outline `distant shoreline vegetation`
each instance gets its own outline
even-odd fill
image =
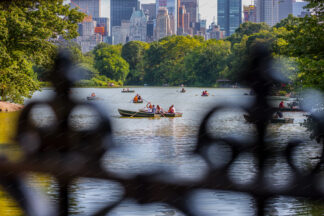
[[[77,86],[90,87],[105,87],[109,83],[114,86],[135,85],[142,86],[146,84],[153,86],[161,86],[165,84],[172,86],[213,86],[217,85],[217,80],[230,80],[235,83],[240,81],[239,75],[248,63],[250,54],[253,49],[261,44],[270,50],[275,60],[279,63],[273,66],[275,70],[279,70],[290,79],[290,84],[278,90],[289,92],[300,88],[309,87],[324,90],[324,78],[323,74],[324,62],[324,6],[316,0],[308,0],[308,7],[312,9],[314,15],[298,18],[290,16],[271,28],[264,23],[242,23],[234,34],[224,40],[205,40],[200,36],[170,36],[151,43],[132,41],[124,45],[111,45],[103,43],[96,46],[94,50],[84,54],[77,44],[69,41],[78,36],[77,29],[77,23],[81,22],[85,15],[65,5],[59,0],[49,2],[42,1],[42,9],[37,9],[39,2],[21,1],[14,4],[9,1],[0,2],[0,49],[2,54],[0,58],[0,100],[22,103],[24,98],[29,97],[43,85],[39,81],[49,82],[48,73],[51,69],[56,55],[59,49],[70,50],[74,63],[82,70],[83,80],[77,83]],[[67,41],[53,44],[51,39],[55,39],[58,35],[62,35]],[[20,10],[28,7],[36,10]],[[21,43],[21,35],[24,35],[24,39]],[[28,19],[28,17],[35,17],[35,19]],[[47,14],[48,18],[42,15]]]

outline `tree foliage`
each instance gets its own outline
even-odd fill
[[[40,87],[32,68],[34,64],[38,65],[47,64],[52,58],[56,51],[56,46],[50,41],[60,35],[67,39],[73,38],[77,36],[77,23],[83,20],[84,14],[74,9],[71,10],[68,5],[63,5],[63,0],[54,0],[50,1],[40,0],[26,0],[22,1],[16,0],[10,1],[0,1],[0,50],[1,54],[0,59],[0,91],[1,99],[21,103],[23,102],[23,97],[31,97],[32,93]]]

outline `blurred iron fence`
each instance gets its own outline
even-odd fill
[[[97,210],[93,215],[104,215],[108,214],[123,201],[130,198],[141,204],[160,202],[165,203],[186,214],[191,216],[197,215],[187,201],[190,192],[200,189],[217,190],[246,193],[254,198],[256,203],[256,210],[255,215],[264,215],[267,201],[278,196],[300,197],[310,200],[322,200],[324,196],[324,183],[321,173],[321,168],[324,158],[324,149],[315,167],[309,172],[301,172],[294,163],[294,151],[302,142],[294,139],[288,143],[285,149],[271,149],[266,141],[267,126],[275,111],[269,104],[268,99],[272,86],[285,81],[271,66],[273,62],[271,55],[266,49],[260,48],[251,56],[249,64],[242,73],[241,80],[255,92],[255,99],[252,105],[236,107],[249,114],[251,121],[255,123],[256,132],[254,141],[237,140],[234,136],[219,138],[208,134],[208,122],[214,114],[228,108],[233,108],[231,104],[214,107],[204,118],[200,126],[198,142],[192,154],[201,157],[208,165],[208,172],[202,179],[192,182],[182,182],[163,178],[163,172],[156,172],[130,177],[119,176],[106,170],[102,167],[102,157],[112,148],[112,127],[107,113],[95,105],[76,101],[70,95],[70,89],[73,85],[74,79],[70,72],[74,67],[67,54],[61,53],[58,57],[51,78],[57,95],[50,101],[33,102],[27,105],[22,112],[19,120],[17,140],[24,152],[23,160],[14,163],[2,156],[0,162],[0,183],[19,205],[26,215],[36,216],[53,215],[69,215],[69,188],[73,180],[80,178],[93,178],[118,182],[124,189],[123,196],[117,201]],[[24,174],[32,172],[48,174],[56,178],[59,186],[59,201],[57,206],[47,203],[25,184]],[[292,177],[288,185],[279,188],[270,184],[267,175],[266,161],[277,155],[283,157],[292,171]],[[257,174],[250,183],[241,183],[233,180],[230,176],[230,168],[239,156],[245,153],[252,154],[257,164]],[[80,131],[75,130],[69,123],[69,117],[74,109],[80,105],[91,107],[100,117],[96,127],[91,129]],[[46,104],[52,108],[56,117],[55,124],[44,127],[38,127],[31,119],[31,112],[39,104]],[[232,154],[227,163],[218,168],[213,165],[213,154],[206,153],[217,143],[221,143],[231,149]],[[323,146],[323,113],[314,116],[316,136]]]

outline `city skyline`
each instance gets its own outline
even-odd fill
[[[199,10],[202,19],[207,19],[207,23],[208,27],[213,21],[215,16],[215,21],[217,21],[217,0],[199,0]],[[103,17],[104,16],[110,17],[109,0],[101,0],[102,2],[102,9],[101,13]],[[156,3],[156,0],[140,0],[140,3],[143,4],[152,3]],[[245,5],[249,5],[254,3],[254,0],[242,0],[244,6]]]

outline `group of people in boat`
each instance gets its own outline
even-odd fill
[[[127,89],[123,88],[123,92],[129,92],[131,90],[129,88],[125,88]]]
[[[137,93],[133,100],[134,103],[142,102],[143,101],[142,97],[138,94]]]
[[[202,92],[202,96],[209,96],[209,94],[207,90],[206,90]]]
[[[162,107],[158,105],[156,106],[151,104],[151,102],[150,102],[146,105],[147,111],[147,112],[152,113],[159,114],[168,113],[172,113],[170,114],[176,113],[176,111],[174,105],[171,105],[166,113],[165,111],[164,111]]]

